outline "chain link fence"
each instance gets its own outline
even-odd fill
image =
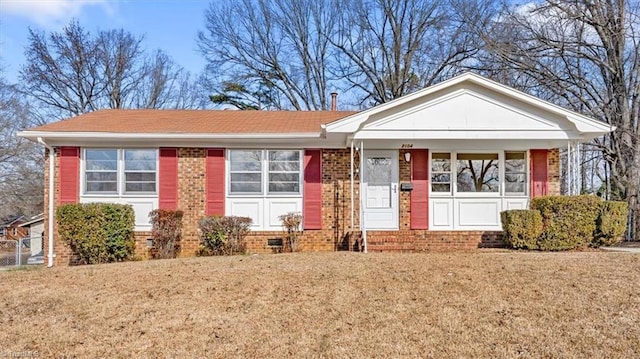
[[[28,259],[31,255],[30,247],[31,241],[29,237],[17,240],[0,240],[0,267],[8,267],[26,265]]]

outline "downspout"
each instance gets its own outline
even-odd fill
[[[46,144],[42,138],[38,136],[37,141],[48,149],[49,153],[49,190],[48,201],[49,199],[48,208],[49,209],[48,216],[48,259],[47,266],[52,267],[54,263],[53,261],[54,255],[54,248],[53,250],[54,239],[53,235],[54,229],[54,182],[55,156],[55,152],[54,148]]]
[[[571,164],[572,160],[571,149],[571,141],[569,140],[567,144],[567,183],[568,195],[573,195],[572,172],[572,168]]]

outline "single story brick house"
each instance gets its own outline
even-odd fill
[[[184,210],[184,229],[181,255],[193,255],[199,244],[197,221],[207,215],[239,215],[253,218],[252,233],[248,238],[249,252],[272,252],[274,240],[283,236],[279,216],[288,212],[303,213],[302,251],[330,251],[361,244],[365,251],[403,251],[466,248],[500,245],[500,211],[527,207],[531,197],[560,192],[559,147],[592,139],[614,130],[610,126],[471,73],[467,73],[387,103],[359,112],[319,111],[108,110],[93,112],[19,133],[47,147],[45,210],[48,229],[48,265],[70,263],[70,251],[59,241],[51,208],[69,202],[112,202],[132,204],[136,217],[136,253],[144,256],[150,229],[147,213],[156,208]]]

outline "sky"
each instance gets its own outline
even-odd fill
[[[99,30],[123,29],[137,36],[144,36],[143,46],[150,52],[157,49],[161,49],[173,58],[175,62],[194,74],[201,72],[205,65],[205,60],[197,51],[196,38],[198,30],[204,30],[204,14],[209,2],[204,0],[0,0],[0,65],[3,69],[3,75],[10,84],[18,82],[19,72],[25,61],[24,51],[28,43],[29,28],[49,32],[59,32],[74,18],[87,30],[93,33]]]

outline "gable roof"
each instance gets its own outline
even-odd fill
[[[466,88],[475,87],[483,91],[499,95],[535,109],[563,118],[570,122],[584,138],[592,138],[613,131],[615,127],[569,110],[486,78],[471,72],[463,74],[413,93],[338,120],[323,126],[325,133],[354,133],[360,131],[365,126],[379,118],[385,113],[392,112],[397,109],[402,109],[404,105],[418,103],[429,100],[433,96],[438,97],[437,93],[450,91],[457,88]],[[449,119],[438,119],[447,121]]]
[[[159,134],[163,133],[186,134],[237,134],[280,133],[319,133],[322,125],[356,113],[352,111],[246,111],[224,110],[151,110],[147,109],[133,110],[112,109],[92,112],[57,122],[33,128],[22,133],[67,133],[71,132],[94,133],[108,133]]]
[[[16,223],[17,222],[21,223],[25,221],[26,221],[26,217],[19,215],[15,216],[12,216],[1,219],[0,220],[0,227],[9,227]]]

